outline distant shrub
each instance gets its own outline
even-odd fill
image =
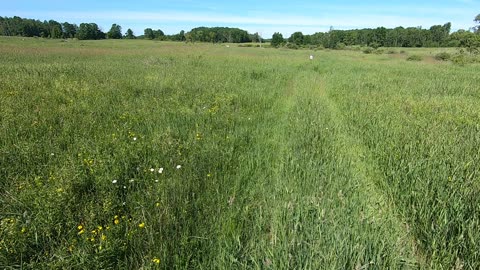
[[[451,56],[451,60],[454,64],[462,66],[470,62],[468,58],[465,54],[461,53],[460,53],[458,54],[457,54],[452,57]]]
[[[451,55],[449,53],[445,52],[440,52],[442,53],[439,53],[435,55],[435,59],[441,61],[447,61],[451,59]]]
[[[354,51],[360,51],[362,50],[361,46],[357,45],[352,45],[354,46],[347,46],[347,47],[346,49]]]
[[[378,48],[373,52],[376,54],[383,54],[384,53],[384,49],[382,48]]]
[[[405,50],[401,50],[400,52],[401,54],[405,54],[407,52]]]
[[[325,48],[321,45],[308,45],[307,48],[311,50],[324,50]]]
[[[363,53],[368,54],[370,54],[374,52],[374,48],[370,47],[367,47],[363,49]]]
[[[288,43],[287,42],[286,47],[290,49],[295,49],[295,50],[299,49],[299,46],[294,43]]]
[[[341,43],[337,43],[335,49],[339,50],[343,50],[347,47],[346,46],[345,44],[340,42]]]
[[[369,46],[375,49],[379,48],[380,46],[381,48],[381,44],[377,42],[371,42]]]
[[[260,45],[258,44],[246,43],[244,44],[239,44],[238,47],[250,47],[248,48],[255,47],[260,47]]]
[[[258,44],[246,43],[244,44],[239,44],[238,47],[246,47],[250,48],[254,47],[257,48],[261,46]]]
[[[447,42],[446,47],[460,47],[461,45],[461,44],[460,40],[451,40]]]
[[[386,53],[389,54],[394,54],[398,53],[394,50],[390,49],[389,51],[388,49]]]
[[[410,61],[422,61],[422,57],[418,55],[412,55],[410,56],[405,60]]]

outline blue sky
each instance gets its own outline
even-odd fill
[[[466,29],[474,26],[473,18],[480,13],[480,0],[432,0],[374,1],[370,0],[358,1],[349,0],[333,1],[322,1],[262,0],[258,1],[248,0],[239,1],[215,0],[194,1],[190,0],[162,0],[158,1],[140,0],[133,1],[109,0],[91,0],[73,1],[51,0],[0,0],[0,16],[18,16],[43,20],[52,19],[62,22],[66,21],[74,23],[95,22],[106,32],[113,23],[120,24],[125,32],[129,27],[138,35],[143,34],[143,28],[161,29],[169,35],[198,26],[216,26],[239,27],[252,33],[257,32],[268,38],[275,32],[282,32],[286,37],[297,30],[307,34],[328,30],[331,26],[336,29],[371,28],[382,26],[388,27],[405,26],[421,26],[428,29],[431,25],[452,22],[453,30]]]

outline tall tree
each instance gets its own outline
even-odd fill
[[[179,41],[185,41],[186,39],[185,35],[185,31],[183,30],[181,30],[179,34]]]
[[[102,32],[99,28],[97,24],[93,23],[81,23],[79,27],[77,34],[77,38],[80,40],[89,40],[104,39],[106,34]]]
[[[210,28],[206,27],[199,27],[191,30],[188,34],[189,40],[193,42],[199,41],[202,42],[207,42],[224,43],[226,42],[231,43],[235,43],[250,42],[251,40],[250,36],[247,31],[242,30],[237,28],[219,27],[214,27]]]
[[[448,39],[449,35],[450,35],[451,23],[447,23],[442,26],[440,25],[436,25],[432,26],[429,30],[430,32],[430,46],[436,47],[444,45]]]
[[[251,40],[254,42],[258,43],[262,43],[262,39],[263,40],[259,33],[257,32],[252,35],[251,36]]]
[[[145,39],[149,39],[151,40],[155,38],[155,36],[153,30],[150,28],[146,28],[144,31],[144,35]]]
[[[85,23],[81,23],[78,30],[77,34],[77,38],[80,40],[96,39],[94,38],[95,36],[94,31],[92,31],[92,29],[91,24]]]
[[[107,38],[112,39],[121,39],[122,37],[122,29],[120,25],[114,24],[113,24],[110,30],[107,34]]]
[[[297,45],[303,45],[304,43],[304,36],[302,32],[296,32],[292,34],[288,41]]]
[[[52,38],[56,39],[58,38],[62,38],[63,34],[62,25],[58,22],[53,20],[49,20],[48,23],[49,36]]]
[[[125,38],[128,39],[134,39],[136,38],[132,30],[130,29],[128,29],[125,35]]]
[[[74,38],[78,30],[78,26],[74,24],[71,24],[67,22],[64,22],[62,25],[63,34],[63,38]]]
[[[154,30],[153,33],[155,39],[158,39],[163,40],[165,36],[164,32],[162,30],[158,29],[159,30]]]
[[[283,44],[285,42],[282,34],[278,32],[277,32],[273,34],[271,44],[273,47],[277,48]]]

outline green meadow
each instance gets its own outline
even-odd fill
[[[365,54],[360,51],[266,49],[207,44],[192,44],[136,40],[66,41],[40,39],[0,38],[0,269],[480,269],[480,64],[459,65],[434,59],[434,54],[452,49],[406,49],[405,53],[383,54]],[[408,54],[421,54],[423,61],[407,61]]]

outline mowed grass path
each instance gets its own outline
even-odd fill
[[[0,46],[0,267],[5,268],[37,268],[252,269],[478,269],[480,259],[479,202],[480,117],[478,65],[460,67],[445,63],[425,62],[413,63],[387,55],[364,55],[358,52],[322,51],[317,52],[229,47],[219,45],[129,41],[64,42],[28,39],[1,38]],[[307,60],[310,53],[316,56],[314,61]]]

